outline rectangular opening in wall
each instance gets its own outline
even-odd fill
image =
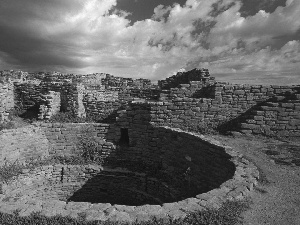
[[[128,128],[122,128],[120,129],[121,133],[120,140],[119,139],[119,144],[125,146],[123,145],[128,146],[129,146],[129,139]]]

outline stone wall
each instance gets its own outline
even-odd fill
[[[8,119],[8,111],[14,107],[14,87],[12,83],[6,82],[1,83],[1,80],[0,83],[0,122],[4,121]]]
[[[40,120],[49,119],[54,115],[60,112],[61,102],[60,92],[49,91],[49,94],[42,95],[42,99],[40,103],[41,104],[39,108],[39,113],[38,117]],[[41,103],[44,102],[44,104]]]
[[[108,122],[110,123],[114,122],[117,115],[117,111],[126,106],[129,102],[139,100],[157,100],[160,95],[160,90],[153,88],[145,88],[145,89],[130,87],[125,88],[115,87],[109,87],[111,88],[96,90],[86,89],[84,93],[83,103],[86,111],[86,114],[94,117],[98,121]]]
[[[0,131],[0,163],[1,165],[6,162],[13,162],[17,160],[20,162],[23,162],[32,158],[43,158],[49,156],[48,147],[49,149],[49,142],[47,138],[40,128],[36,126],[30,126],[16,129],[4,130]]]
[[[139,205],[145,203],[160,204],[164,199],[168,199],[168,195],[163,195],[164,191],[163,185],[154,179],[154,180],[160,187],[160,193],[158,193],[156,189],[149,193],[145,192],[147,179],[145,179],[145,175],[128,171],[125,171],[103,168],[99,166],[85,165],[53,165],[38,167],[21,176],[16,180],[8,185],[4,185],[2,190],[4,194],[9,195],[9,197],[3,201],[9,201],[9,198],[17,198],[18,195],[26,196],[32,199],[43,200],[56,200],[78,202],[105,203],[131,205]],[[25,179],[31,181],[29,185],[24,183]],[[13,195],[8,194],[13,191]],[[160,196],[162,199],[156,198]],[[148,192],[151,191],[149,187]]]
[[[167,167],[181,167],[183,156],[190,165],[190,170],[186,171],[186,179],[181,179],[186,182],[185,189],[189,188],[189,184],[194,185],[195,172],[202,174],[203,170],[197,171],[197,167],[206,162],[199,158],[194,157],[192,147],[206,158],[207,151],[214,155],[222,154],[214,160],[218,161],[213,165],[224,165],[221,167],[211,168],[210,173],[220,175],[216,170],[223,170],[226,165],[219,160],[230,161],[235,169],[230,178],[221,184],[217,188],[206,193],[193,193],[196,195],[174,202],[174,194],[179,193],[170,184],[164,181],[164,177],[154,176],[159,174],[152,173],[153,178],[148,174],[144,174],[121,169],[110,169],[97,166],[86,165],[82,166],[74,165],[56,165],[39,167],[33,170],[24,170],[22,174],[2,184],[2,189],[0,195],[0,212],[11,213],[17,209],[20,216],[26,216],[33,212],[39,212],[43,215],[50,216],[58,215],[76,217],[81,213],[85,213],[87,220],[104,220],[134,222],[135,220],[144,221],[150,220],[151,217],[176,219],[185,217],[191,212],[205,210],[214,208],[218,210],[225,201],[242,199],[248,195],[257,183],[258,172],[255,166],[229,147],[223,146],[212,140],[206,139],[202,136],[178,130],[163,128],[169,130],[164,132],[167,136],[165,141],[163,136],[159,138],[169,145],[173,139],[176,143],[184,142],[180,138],[189,139],[193,145],[198,141],[197,146],[191,146],[186,150],[181,146],[172,146],[172,150],[177,157],[170,159],[165,158],[164,168],[173,171],[173,177],[182,175],[177,171]],[[94,190],[103,197],[120,195],[120,202],[104,203],[91,204],[96,199],[91,196]],[[135,206],[124,205],[129,195]],[[147,200],[152,205],[137,205]],[[142,139],[146,138],[148,132],[144,132],[140,137]],[[81,196],[92,202],[83,202]],[[175,164],[169,164],[176,159],[180,160]],[[150,138],[154,142],[161,143],[156,139]],[[156,131],[149,131],[151,137]],[[171,150],[165,146],[165,153]],[[202,183],[207,182],[202,177]],[[118,190],[114,189],[116,183]],[[171,153],[165,156],[169,158]],[[196,163],[198,159],[202,163]],[[221,180],[220,176],[215,178]]]
[[[104,158],[113,157],[116,147],[114,143],[118,142],[120,137],[119,130],[109,129],[109,125],[96,123],[92,124],[68,123],[64,124],[56,123],[36,123],[36,124],[20,128],[0,131],[0,157],[1,155],[0,161],[2,165],[5,161],[12,162],[17,161],[24,162],[33,158],[53,156],[73,156],[83,153],[77,148],[81,137],[86,137],[93,138],[93,141],[98,142],[98,146]]]
[[[113,121],[115,116],[114,113],[121,107],[122,103],[119,100],[118,96],[119,94],[118,90],[113,89],[109,90],[106,90],[102,89],[100,90],[85,90],[83,101],[83,104],[85,108],[87,116],[91,116],[96,117],[97,121],[101,121],[106,120],[105,122],[111,122],[111,120],[107,117],[111,116]]]
[[[44,104],[42,94],[49,94],[49,91],[60,92],[60,111],[71,112],[75,115],[81,117],[85,117],[85,109],[83,103],[83,98],[84,86],[79,84],[74,84],[67,82],[40,82],[39,84],[33,83],[24,83],[15,85],[15,96],[16,104],[27,110],[35,106],[39,107],[39,105]]]
[[[249,111],[254,110],[265,102],[276,96],[286,97],[300,93],[300,86],[282,86],[272,85],[268,86],[258,85],[236,85],[224,83],[218,83],[211,85],[203,86],[202,82],[189,82],[191,83],[182,85],[178,88],[173,88],[168,91],[163,91],[160,95],[161,102],[151,103],[151,121],[160,125],[168,125],[188,130],[193,130],[197,131],[203,127],[211,126],[220,129],[235,130],[238,126],[238,122],[248,117]]]
[[[160,80],[159,79],[158,84],[161,88],[162,89],[166,89],[175,88],[179,86],[181,84],[187,84],[192,81],[200,81],[203,83],[208,83],[213,81],[214,79],[214,77],[210,77],[210,75],[208,69],[193,69],[193,70],[186,72],[178,72],[177,74],[165,79],[166,80]]]
[[[246,134],[262,134],[267,136],[290,137],[300,137],[300,94],[295,94],[288,97],[280,96],[272,99],[259,106],[255,109],[250,111],[248,116],[245,120],[240,122],[238,130]]]
[[[114,150],[116,148],[113,142],[115,142],[118,137],[118,133],[115,133],[115,130],[109,128],[109,124],[91,123],[87,124],[83,123],[67,123],[63,124],[59,123],[40,123],[39,125],[44,133],[46,137],[49,142],[49,156],[68,156],[77,155],[82,153],[78,148],[79,141],[82,136],[85,137],[93,138],[94,141],[98,142],[99,147],[104,157],[105,156],[109,156]]]
[[[198,137],[182,131],[161,127],[156,127],[151,124],[149,120],[149,110],[142,105],[136,105],[136,106],[120,115],[116,125],[100,124],[79,124],[39,123],[26,128],[6,131],[0,134],[1,141],[5,144],[1,150],[3,159],[6,157],[9,161],[19,160],[24,161],[36,156],[74,156],[82,153],[78,146],[80,139],[86,137],[91,138],[98,143],[99,150],[102,156],[103,162],[106,166],[127,168],[130,170],[146,173],[149,178],[148,183],[149,188],[156,189],[155,180],[151,181],[151,177],[158,177],[161,182],[168,184],[168,192],[171,193],[172,199],[181,199],[197,194],[206,192],[219,186],[224,182],[232,177],[234,173],[234,164],[230,161],[230,157],[223,149],[219,149]],[[128,141],[123,139],[124,129],[128,132]]]
[[[172,196],[167,185],[154,178],[148,178],[143,174],[125,170],[105,168],[94,165],[68,165],[56,164],[58,165],[41,166],[32,170],[26,171],[15,180],[9,183],[9,185],[3,185],[2,193],[8,197],[3,201],[9,201],[10,197],[15,199],[19,196],[40,200],[59,200],[69,202],[111,203],[109,204],[132,205],[155,204],[162,204],[163,202],[172,200]]]
[[[187,133],[178,130],[167,128],[154,126],[151,122],[152,111],[151,110],[151,105],[147,104],[135,104],[125,110],[121,111],[117,119],[116,126],[128,132],[128,142],[122,143],[121,148],[116,148],[116,160],[120,166],[130,168],[134,165],[158,176],[164,177],[164,182],[170,184],[170,188],[179,191],[173,195],[183,196],[196,194],[194,192],[206,192],[217,187],[223,182],[233,176],[234,166],[229,160],[227,153],[220,149],[213,147],[207,142]],[[122,139],[122,130],[121,135],[120,139]]]
[[[126,78],[122,77],[118,77],[108,74],[106,74],[105,78],[102,79],[102,86],[103,84],[106,88],[113,87],[129,87],[144,88],[150,86],[151,86],[151,81],[148,79],[141,79],[143,78],[138,79]]]

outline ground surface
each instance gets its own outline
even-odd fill
[[[300,140],[287,141],[283,140],[270,139],[259,137],[255,137],[235,136],[231,137],[219,136],[214,136],[215,139],[234,148],[244,155],[248,159],[255,163],[259,169],[261,178],[259,184],[255,189],[251,196],[253,202],[249,210],[243,213],[243,225],[261,225],[265,224],[272,225],[300,225]]]

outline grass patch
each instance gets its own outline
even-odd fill
[[[77,145],[78,149],[80,150],[81,154],[80,156],[87,162],[93,162],[99,164],[103,164],[104,162],[102,148],[98,141],[94,136],[93,132],[94,131],[89,128],[85,128],[82,132],[82,136],[78,137],[79,141]]]
[[[250,202],[249,199],[238,201],[231,201],[225,202],[221,208],[217,210],[209,210],[191,213],[186,217],[182,219],[178,219],[174,220],[166,218],[164,219],[153,219],[149,221],[145,222],[135,222],[130,224],[135,225],[232,225],[236,224],[241,223],[241,213],[249,209]],[[13,214],[6,214],[0,212],[0,224],[3,225],[129,225],[130,223],[115,222],[107,221],[104,222],[100,221],[86,221],[84,217],[80,217],[77,219],[69,217],[63,217],[58,215],[53,217],[48,217],[44,216],[39,213],[34,213],[29,216],[19,217],[17,211]]]
[[[0,131],[3,130],[8,129],[12,129],[16,128],[15,124],[13,122],[9,121],[8,122],[4,122],[0,123]]]

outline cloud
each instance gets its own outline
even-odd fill
[[[241,6],[240,2],[236,4],[216,17],[215,19],[216,25],[211,29],[207,39],[210,50],[208,56],[201,55],[186,65],[190,68],[196,66],[207,66],[214,73],[237,73],[241,76],[249,77],[249,72],[259,72],[264,76],[270,71],[284,74],[288,71],[298,77],[298,82],[300,82],[300,65],[298,56],[299,54],[299,34],[300,22],[297,18],[300,13],[300,1],[288,1],[286,7],[279,7],[272,13],[267,13],[261,10],[253,16],[243,18],[239,12]],[[286,49],[290,49],[290,53],[285,53]],[[283,39],[287,40],[284,43]]]
[[[20,69],[35,70],[59,70],[63,72],[88,73],[93,72],[106,72],[117,75],[149,78],[155,80],[165,78],[180,68],[207,67],[215,74],[227,74],[231,73],[249,77],[250,72],[259,72],[284,74],[299,71],[299,38],[300,22],[298,18],[300,7],[300,2],[295,0],[288,0],[285,7],[280,6],[272,11],[266,12],[262,10],[251,16],[242,17],[240,12],[242,5],[241,1],[235,0],[187,0],[185,5],[174,4],[170,6],[157,5],[151,18],[131,24],[128,19],[129,13],[116,9],[117,0],[46,0],[42,1],[32,0],[1,0],[0,5],[0,68],[9,66]]]
[[[15,66],[38,67],[46,67],[50,68],[54,66],[65,68],[81,68],[89,65],[89,60],[94,56],[89,53],[95,48],[99,50],[106,47],[109,34],[114,32],[111,28],[118,28],[118,26],[123,26],[119,21],[112,16],[108,17],[104,16],[112,6],[116,4],[116,0],[111,0],[99,1],[95,0],[83,1],[69,1],[43,1],[29,0],[25,2],[20,0],[11,1],[5,0],[0,2],[0,27],[1,31],[0,42],[0,50],[16,60]],[[100,27],[103,32],[98,33]],[[122,23],[126,23],[126,20],[121,20]],[[114,21],[113,26],[111,26],[111,21]]]

